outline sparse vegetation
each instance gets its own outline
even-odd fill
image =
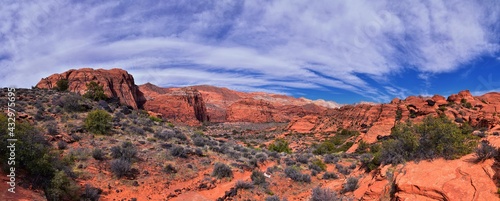
[[[250,189],[254,188],[254,186],[252,182],[248,182],[240,180],[239,179],[236,183],[235,187],[237,188],[235,189]]]
[[[97,148],[95,148],[92,153],[92,157],[97,160],[102,161],[100,160],[104,160],[105,156],[105,153],[101,150],[103,149]]]
[[[341,191],[346,192],[351,192],[355,190],[359,187],[358,184],[358,178],[353,177],[349,177],[348,179],[347,177],[347,181],[343,186],[343,190]]]
[[[289,146],[288,142],[284,139],[276,139],[273,143],[269,145],[268,150],[278,152],[282,152],[290,154],[292,151],[289,147]]]
[[[306,174],[302,174],[298,169],[297,167],[286,167],[284,171],[286,176],[291,179],[298,182],[310,183],[311,182],[311,178],[310,175]]]
[[[218,179],[225,178],[231,178],[233,177],[233,173],[230,167],[227,165],[223,163],[216,163],[214,166],[213,173],[212,171],[212,176],[218,178]]]
[[[257,170],[253,170],[251,175],[251,179],[253,183],[253,184],[257,185],[261,185],[266,183],[266,178],[263,173]]]
[[[131,142],[127,141],[125,142],[123,142],[121,146],[115,146],[111,148],[111,154],[112,158],[117,159],[121,159],[129,162],[135,157],[137,153],[137,149]]]
[[[312,194],[310,201],[340,201],[341,199],[337,194],[336,192],[330,189],[326,188],[323,188],[317,187],[313,189]]]
[[[483,140],[476,149],[475,152],[476,158],[476,162],[481,162],[487,159],[493,158],[494,157],[498,155],[498,152],[496,148],[489,144],[491,143],[487,142],[489,141]]]
[[[129,161],[122,159],[115,159],[110,162],[110,164],[111,170],[116,177],[120,178],[125,175],[130,171],[131,167],[131,165]]]

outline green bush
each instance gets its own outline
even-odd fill
[[[162,122],[163,120],[157,117],[152,116],[148,117],[151,118],[149,119],[155,122]]]
[[[105,100],[109,98],[105,95],[104,90],[102,86],[93,81],[92,81],[86,85],[87,87],[87,91],[83,96],[86,98],[88,98],[95,101],[104,100]]]
[[[446,159],[455,159],[472,152],[478,141],[470,135],[464,133],[457,125],[447,118],[439,117],[437,118],[429,116],[425,118],[421,124],[413,124],[410,122],[396,125],[392,130],[391,135],[393,139],[388,140],[383,142],[380,154],[380,161],[384,164],[398,164],[406,161],[413,160],[434,159],[432,158],[442,157]]]
[[[55,154],[51,152],[51,145],[36,128],[26,122],[17,121],[15,125],[14,133],[17,140],[15,144],[16,157],[14,167],[15,165],[16,170],[23,170],[27,172],[27,177],[32,181],[35,188],[49,185],[49,183],[55,172],[54,163],[57,159]],[[8,147],[10,143],[6,140],[9,139],[8,131],[8,117],[0,113],[0,154],[0,161],[4,162],[0,165],[7,165],[10,151]]]
[[[368,152],[368,150],[370,147],[370,145],[364,141],[362,139],[359,143],[357,148],[355,152],[361,154]]]
[[[69,81],[66,79],[61,79],[56,82],[57,90],[60,91],[66,91],[69,87]]]
[[[269,145],[268,149],[271,151],[282,152],[290,154],[292,151],[289,147],[289,145],[287,141],[283,139],[276,139],[273,143]]]
[[[320,170],[318,170],[318,171],[322,170],[320,171],[325,171],[326,169],[327,168],[325,163],[322,162],[324,161],[317,159],[315,159],[311,161],[312,164],[320,168]]]
[[[80,195],[79,190],[79,186],[73,181],[68,177],[64,171],[58,171],[55,175],[50,182],[50,186],[47,191],[48,192],[46,196],[48,200],[78,200],[78,199]]]
[[[104,110],[95,110],[90,112],[89,112],[87,117],[85,120],[85,127],[91,132],[97,134],[107,134],[111,129],[111,125],[112,117],[109,113]]]

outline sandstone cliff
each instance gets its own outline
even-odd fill
[[[197,124],[200,122],[207,122],[209,119],[203,98],[200,92],[192,88],[162,88],[149,83],[138,86],[141,93],[141,98],[139,102],[145,110],[151,111],[162,114],[162,116],[171,121],[184,123],[192,125]]]
[[[35,86],[39,88],[46,88],[51,89],[57,87],[56,82],[62,79],[67,79],[69,82],[69,91],[75,92],[83,95],[87,89],[86,84],[93,81],[102,86],[106,95],[111,98],[118,98],[121,103],[131,106],[135,109],[139,108],[137,104],[138,94],[139,93],[138,88],[135,84],[133,76],[126,71],[121,69],[110,69],[112,70],[99,69],[95,70],[90,68],[83,68],[78,70],[72,69],[60,74],[54,74],[46,78],[44,78]]]

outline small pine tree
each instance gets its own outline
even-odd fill
[[[59,91],[66,91],[69,87],[69,81],[66,79],[61,79],[57,81],[56,84],[57,88],[55,88]]]
[[[108,98],[105,94],[104,91],[103,86],[100,85],[93,81],[92,81],[86,85],[87,87],[87,91],[84,95],[84,97],[88,98],[95,101],[104,100],[105,100]]]

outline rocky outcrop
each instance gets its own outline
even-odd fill
[[[288,129],[292,131],[303,132],[323,132],[336,131],[340,128],[358,130],[364,133],[361,137],[363,141],[374,142],[379,138],[390,134],[391,128],[398,122],[403,122],[409,119],[413,121],[418,122],[428,115],[444,115],[458,123],[468,122],[474,127],[491,129],[500,124],[500,93],[493,92],[480,96],[475,97],[471,95],[469,91],[465,90],[451,96],[446,99],[442,96],[438,95],[431,97],[410,96],[403,100],[397,98],[386,104],[362,104],[345,106],[335,109],[329,109],[320,114],[321,118],[312,118],[309,116],[293,118],[290,122]]]
[[[382,200],[386,199],[399,200],[498,200],[497,189],[494,180],[495,170],[492,168],[494,161],[490,159],[480,163],[472,163],[475,155],[471,154],[456,160],[450,160],[438,159],[431,161],[422,161],[418,163],[412,162],[394,167],[388,165],[383,167],[360,180],[359,187],[354,193],[356,198],[362,200]]]
[[[162,114],[162,117],[166,118],[171,121],[185,123],[191,125],[199,124],[201,122],[207,122],[209,119],[203,98],[200,92],[193,88],[163,88],[147,83],[138,87],[142,95],[139,101],[143,108],[146,110]]]
[[[284,95],[264,93],[262,92],[244,93],[224,88],[203,85],[199,86],[193,86],[192,88],[197,89],[203,96],[207,109],[207,113],[211,122],[252,122],[256,123],[269,122],[288,122],[295,117],[302,117],[308,115],[319,115],[329,107],[334,107],[339,104],[322,100],[313,101],[303,98],[296,98]]]
[[[38,88],[42,88],[51,89],[57,87],[56,82],[62,79],[67,79],[69,83],[69,87],[68,90],[74,92],[81,94],[85,93],[87,89],[86,85],[92,81],[97,83],[102,86],[106,95],[111,98],[117,98],[123,104],[131,106],[135,109],[139,108],[137,102],[139,93],[138,88],[135,84],[133,76],[127,73],[127,71],[120,69],[110,69],[112,70],[99,69],[83,68],[78,70],[72,69],[60,74],[54,74],[46,78],[44,78],[35,86]]]
[[[475,164],[470,162],[475,156],[469,155],[461,159],[450,161],[439,159],[432,161],[423,161],[417,164],[413,162],[409,163],[400,171],[401,173],[395,175],[395,192],[394,197],[398,200],[423,200],[421,199],[433,200],[498,200],[497,189],[493,179],[495,172],[492,168],[493,160],[489,160],[479,164]]]

